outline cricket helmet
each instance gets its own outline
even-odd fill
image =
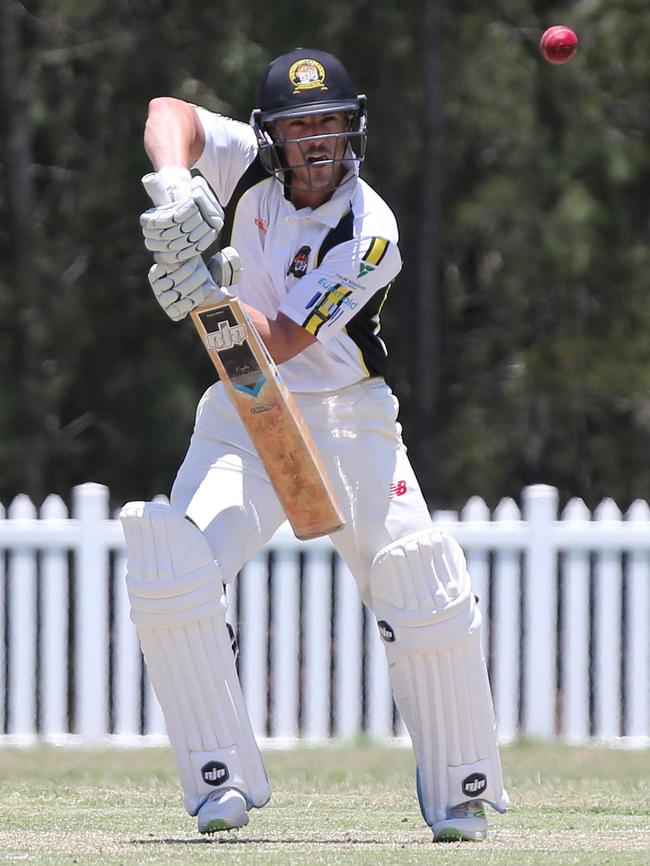
[[[283,141],[278,137],[273,125],[274,121],[294,117],[335,112],[348,112],[350,121],[349,129],[337,135],[346,137],[349,146],[346,150],[345,158],[360,162],[364,159],[366,143],[366,96],[357,93],[343,64],[330,53],[315,49],[298,48],[273,60],[262,75],[258,95],[258,107],[253,110],[250,122],[257,136],[261,161],[268,171],[281,179],[287,167],[282,152]]]

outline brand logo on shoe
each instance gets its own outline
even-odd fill
[[[217,787],[229,779],[229,773],[227,765],[221,762],[215,761],[211,761],[201,767],[201,774],[204,781],[206,784]]]
[[[382,620],[377,623],[380,635],[382,639],[386,642],[395,642],[395,634],[393,628],[386,621]]]
[[[484,774],[474,773],[464,779],[462,783],[462,787],[463,793],[469,797],[476,797],[483,793],[487,786],[487,778]]]

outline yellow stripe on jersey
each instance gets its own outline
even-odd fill
[[[392,286],[393,286],[394,280],[390,280],[392,281],[386,285],[384,293],[378,309],[376,315],[377,321],[381,313],[384,305],[387,301],[389,292]]]
[[[376,267],[380,263],[384,256],[388,247],[389,242],[385,239],[378,237],[373,237],[369,248],[366,254],[364,256],[362,260]]]
[[[343,289],[339,284],[329,290],[318,306],[306,319],[301,326],[315,336],[323,325],[331,318],[348,296],[352,295],[352,291]]]

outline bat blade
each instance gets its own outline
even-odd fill
[[[344,520],[331,483],[312,437],[296,404],[252,323],[236,298],[198,307],[191,314],[195,326],[214,365],[237,410],[262,462],[296,536],[303,540],[329,534],[343,528]]]

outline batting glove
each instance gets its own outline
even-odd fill
[[[211,276],[201,257],[197,256],[184,262],[166,263],[157,260],[148,272],[148,278],[158,303],[173,321],[178,321],[186,317],[190,311],[199,305],[207,302],[216,303],[233,297],[226,289],[218,286]]]
[[[204,178],[192,176],[187,168],[165,167],[158,172],[144,177],[143,182],[149,190],[155,189],[158,194],[157,200],[165,199],[169,202],[145,211],[140,218],[146,248],[155,253],[158,261],[169,264],[183,262],[204,252],[217,238],[223,226],[224,218],[223,210]]]

